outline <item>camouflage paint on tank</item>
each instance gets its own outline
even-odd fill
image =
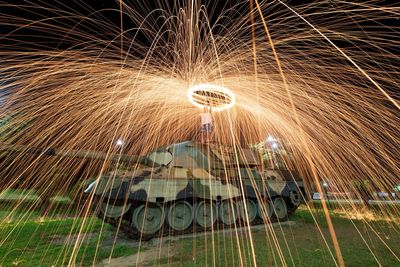
[[[281,194],[285,187],[287,183],[285,180],[284,181],[278,171],[274,170],[266,170],[265,173],[265,177],[266,177],[269,188],[274,192],[278,194]]]
[[[279,196],[283,197],[293,205],[299,205],[299,188],[303,186],[300,178],[293,172],[281,170],[268,169],[261,173],[261,156],[249,149],[241,149],[240,153],[233,148],[219,146],[211,144],[209,146],[188,141],[180,143],[173,144],[166,148],[161,148],[147,156],[153,165],[133,171],[122,173],[112,176],[104,176],[98,179],[94,190],[90,190],[98,195],[105,195],[112,199],[127,199],[151,203],[170,202],[181,200],[193,201],[195,199],[206,199],[218,201],[229,199],[240,199],[244,196],[255,200],[261,197],[272,197]]]
[[[150,202],[156,203],[158,199],[162,198],[163,202],[167,202],[175,200],[178,193],[186,188],[188,184],[188,179],[178,179],[174,180],[170,179],[152,179],[145,179],[137,184],[130,187],[131,192],[139,191],[140,190],[144,190],[147,194],[147,201]]]

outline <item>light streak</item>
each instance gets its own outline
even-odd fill
[[[188,98],[190,102],[195,106],[201,109],[207,107],[211,107],[212,111],[216,112],[230,109],[235,105],[236,99],[235,95],[232,91],[225,87],[212,84],[196,84],[198,85],[191,86],[188,91]]]
[[[122,162],[121,148],[129,155],[143,155],[161,146],[184,140],[195,139],[199,131],[199,108],[210,106],[213,112],[214,136],[217,143],[234,146],[239,156],[242,147],[265,141],[278,151],[288,142],[294,156],[290,164],[297,168],[307,182],[320,190],[322,177],[329,179],[329,183],[351,208],[345,214],[363,218],[368,226],[368,215],[352,203],[352,198],[362,198],[354,184],[354,180],[369,180],[376,190],[389,191],[399,183],[399,119],[398,108],[400,71],[399,54],[399,26],[384,23],[400,16],[399,6],[384,6],[382,1],[355,2],[322,0],[306,5],[293,6],[285,1],[249,1],[240,1],[220,14],[211,5],[201,5],[200,0],[177,1],[171,6],[159,1],[159,9],[153,10],[143,1],[136,1],[137,6],[121,0],[114,11],[119,13],[119,25],[108,22],[100,13],[89,9],[85,13],[43,1],[38,4],[27,3],[19,9],[36,14],[37,19],[15,13],[9,14],[4,9],[8,4],[0,2],[0,27],[8,32],[0,37],[0,93],[8,96],[1,103],[0,112],[7,122],[1,125],[2,141],[9,150],[2,150],[0,167],[1,177],[1,190],[17,187],[39,189],[42,196],[69,191],[84,180],[106,173],[117,173],[115,166]],[[270,243],[278,251],[273,255],[276,265],[289,265],[294,258],[284,256],[284,245],[270,226],[265,226],[265,233]],[[56,39],[57,47],[40,43],[40,39],[20,38],[27,30]],[[384,217],[398,226],[399,208],[378,206]],[[78,157],[50,157],[52,149],[71,151]],[[335,258],[324,233],[316,222],[318,231],[331,256]],[[95,161],[84,157],[88,151],[97,151],[103,156]],[[73,246],[75,254],[82,243],[81,235]],[[239,248],[238,254],[242,264],[247,254]],[[74,263],[74,258],[62,258],[63,264]],[[233,240],[240,248],[241,241],[237,232]],[[15,231],[8,231],[4,239],[12,239]],[[85,207],[79,215],[88,215],[90,207]],[[136,28],[129,28],[128,18],[135,22]],[[341,259],[338,239],[336,255]],[[72,196],[80,201],[80,191]],[[44,148],[33,155],[34,148]],[[371,233],[381,238],[375,228]],[[252,240],[251,233],[247,233],[246,240]],[[396,251],[388,248],[397,259]],[[256,263],[255,252],[251,262]]]

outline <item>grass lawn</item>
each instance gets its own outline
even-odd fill
[[[321,230],[327,241],[328,245],[326,245],[308,210],[303,209],[296,212],[291,218],[296,224],[275,229],[277,244],[274,240],[265,230],[252,230],[252,236],[256,262],[258,266],[281,266],[285,263],[289,266],[336,266],[331,253],[335,254],[329,235],[329,231],[321,211],[316,214]],[[346,266],[400,266],[400,261],[388,250],[387,246],[400,258],[400,233],[399,224],[395,225],[380,221],[365,223],[361,221],[353,221],[343,218],[338,214],[332,213],[332,218]],[[239,239],[233,234],[223,234],[219,233],[214,235],[214,247],[211,236],[204,237],[200,236],[191,240],[186,239],[173,242],[171,246],[176,247],[175,251],[171,256],[155,260],[154,265],[165,264],[173,266],[212,266],[214,261],[217,266],[237,266],[244,265],[249,266],[253,265],[249,234],[239,234]],[[279,243],[280,250],[276,249]],[[377,235],[372,232],[376,231]]]
[[[38,201],[40,197],[39,197],[38,193],[34,190],[9,189],[1,192],[0,193],[0,202],[5,202],[10,201],[21,202]],[[50,199],[51,202],[66,204],[72,201],[71,200],[67,195],[63,196],[59,195],[61,196],[55,196]]]
[[[60,218],[59,216],[40,218],[38,212],[13,212],[13,216],[7,216],[7,222],[3,222],[9,212],[7,209],[0,212],[0,219],[1,223],[0,228],[0,266],[56,266],[67,265],[72,255],[76,255],[75,264],[80,265],[91,265],[93,263],[109,257],[112,252],[114,258],[138,252],[130,246],[116,244],[112,250],[112,244],[106,247],[98,246],[98,243],[103,244],[104,240],[108,238],[112,235],[111,226],[105,225],[97,218],[89,217],[84,224],[82,218],[77,219],[71,218]],[[78,249],[74,249],[75,241],[77,240],[79,232],[86,233],[85,237]]]
[[[38,212],[12,212],[13,216],[9,216],[9,210],[2,210],[0,216],[0,266],[56,266],[67,265],[72,255],[76,256],[74,263],[80,266],[88,266],[109,257],[111,253],[113,258],[130,255],[137,253],[139,249],[124,242],[117,241],[112,252],[113,231],[109,225],[102,225],[100,220],[90,216],[83,225],[83,218],[62,218],[56,214],[40,219]],[[289,220],[297,222],[293,225],[274,228],[274,235],[264,229],[252,230],[252,236],[256,261],[258,266],[281,266],[285,263],[290,266],[335,266],[334,258],[335,253],[329,235],[328,228],[321,211],[317,209],[315,214],[320,229],[326,239],[326,245],[310,213],[304,209],[300,209]],[[351,266],[400,266],[400,263],[388,248],[390,248],[399,258],[400,252],[400,232],[399,225],[382,221],[365,222],[358,220],[350,220],[342,217],[337,213],[331,212],[333,221],[346,265]],[[207,236],[199,233],[196,238],[173,241],[168,241],[162,246],[171,246],[171,252],[168,257],[160,256],[152,258],[149,266],[167,265],[174,266],[213,266],[228,266],[253,265],[249,233],[220,233]],[[73,254],[75,244],[80,230],[86,235],[78,249]]]

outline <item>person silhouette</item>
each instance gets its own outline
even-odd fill
[[[200,114],[201,122],[201,126],[200,130],[201,134],[201,143],[208,143],[210,142],[210,138],[213,128],[211,112],[211,107],[204,107],[203,109],[203,113]]]

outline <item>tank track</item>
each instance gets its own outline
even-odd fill
[[[134,228],[128,220],[124,219],[114,219],[107,217],[102,217],[99,213],[98,216],[100,219],[116,228],[121,232],[131,239],[137,240],[148,241],[154,238],[157,238],[169,236],[174,236],[190,234],[198,233],[211,232],[212,227],[204,228],[198,225],[193,221],[191,225],[186,229],[182,231],[177,231],[169,227],[167,223],[164,223],[160,230],[154,234],[150,235],[146,235],[142,234]],[[224,224],[217,219],[216,223],[214,225],[214,231],[224,230],[236,227],[241,228],[245,226],[245,223],[241,222],[235,224],[229,225]],[[257,217],[250,225],[252,226],[257,225],[266,224],[263,219]],[[289,216],[293,214],[294,210],[288,210],[288,215],[284,220],[280,220],[280,222],[287,221]],[[273,215],[269,223],[278,222],[278,219]]]

